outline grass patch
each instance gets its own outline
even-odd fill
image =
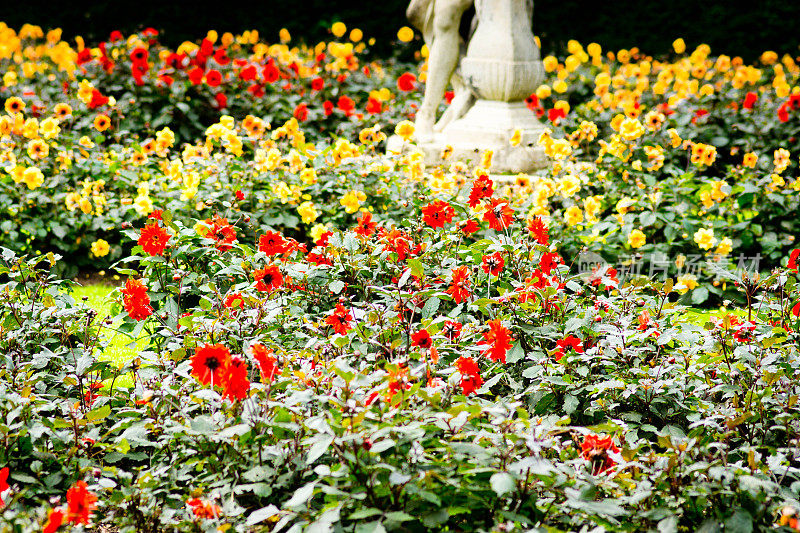
[[[100,342],[101,350],[99,359],[103,361],[109,361],[120,367],[128,363],[141,351],[147,348],[148,343],[145,334],[134,340],[126,334],[115,331],[120,322],[112,323],[111,328],[106,328],[101,334]],[[113,302],[111,294],[115,287],[111,285],[100,283],[83,285],[76,285],[71,292],[72,297],[78,301],[82,300],[93,309],[98,312],[98,320],[102,321],[109,317],[113,318],[111,310]],[[131,373],[118,377],[114,386],[131,387],[135,384]]]

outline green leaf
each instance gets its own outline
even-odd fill
[[[317,459],[323,455],[334,440],[334,435],[323,434],[318,436],[308,452],[307,461],[309,465],[313,464]]]
[[[424,269],[423,265],[421,261],[415,258],[410,258],[406,261],[411,270],[411,274],[421,279],[424,273]]]
[[[260,523],[270,518],[278,513],[280,511],[275,505],[271,504],[253,512],[247,517],[245,525],[250,526]]]
[[[741,508],[737,508],[732,515],[725,520],[725,531],[732,533],[751,533],[753,530],[753,517],[749,512]]]
[[[86,419],[93,422],[99,420],[106,418],[110,414],[111,410],[110,405],[105,405],[91,411],[86,414]]]
[[[290,500],[285,503],[285,507],[294,508],[304,506],[313,497],[315,488],[317,483],[315,480],[314,482],[310,482],[296,490]]]

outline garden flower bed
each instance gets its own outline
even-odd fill
[[[570,44],[569,56],[544,60],[550,77],[528,103],[552,128],[539,140],[554,165],[535,174],[501,178],[491,173],[491,156],[425,170],[418,152],[386,157],[382,143],[393,130],[413,141],[413,116],[424,67],[365,60],[362,36],[332,27],[336,40],[311,48],[261,44],[257,34],[210,36],[174,51],[161,47],[151,30],[126,38],[116,34],[100,47],[72,47],[53,32],[2,29],[5,108],[0,124],[5,172],[0,179],[0,292],[0,375],[0,490],[2,519],[15,531],[55,531],[100,524],[124,531],[504,531],[521,530],[708,531],[798,528],[798,386],[800,306],[796,163],[787,149],[798,128],[797,66],[791,58],[765,53],[758,68],[699,48],[660,62],[633,50],[604,55],[597,45]],[[87,266],[110,267],[125,279],[114,292],[110,317],[72,296],[67,275]],[[102,354],[111,331],[137,340],[134,357],[112,360]],[[709,319],[686,317],[688,304],[725,303],[725,310]],[[733,255],[760,260],[747,270]]]

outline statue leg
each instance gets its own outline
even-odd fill
[[[433,28],[433,38],[429,49],[428,66],[428,72],[423,102],[417,114],[416,123],[416,136],[419,142],[426,142],[432,140],[436,111],[444,96],[445,91],[458,62],[459,54],[459,27],[462,15],[472,4],[472,0],[436,0],[434,7]]]

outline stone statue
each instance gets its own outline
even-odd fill
[[[467,52],[467,44],[458,32],[465,12],[473,5],[473,0],[411,0],[406,12],[407,18],[422,34],[429,51],[427,77],[423,102],[416,116],[416,137],[419,142],[423,143],[432,141],[434,132],[439,132],[454,120],[460,118],[474,102],[473,90],[464,81],[457,67]],[[444,96],[449,82],[453,85],[454,97],[441,119],[436,122],[436,111]],[[470,25],[470,37],[474,34],[482,12],[490,8],[487,3],[477,0],[476,5],[476,13]],[[533,0],[525,0],[527,20],[532,20]]]

